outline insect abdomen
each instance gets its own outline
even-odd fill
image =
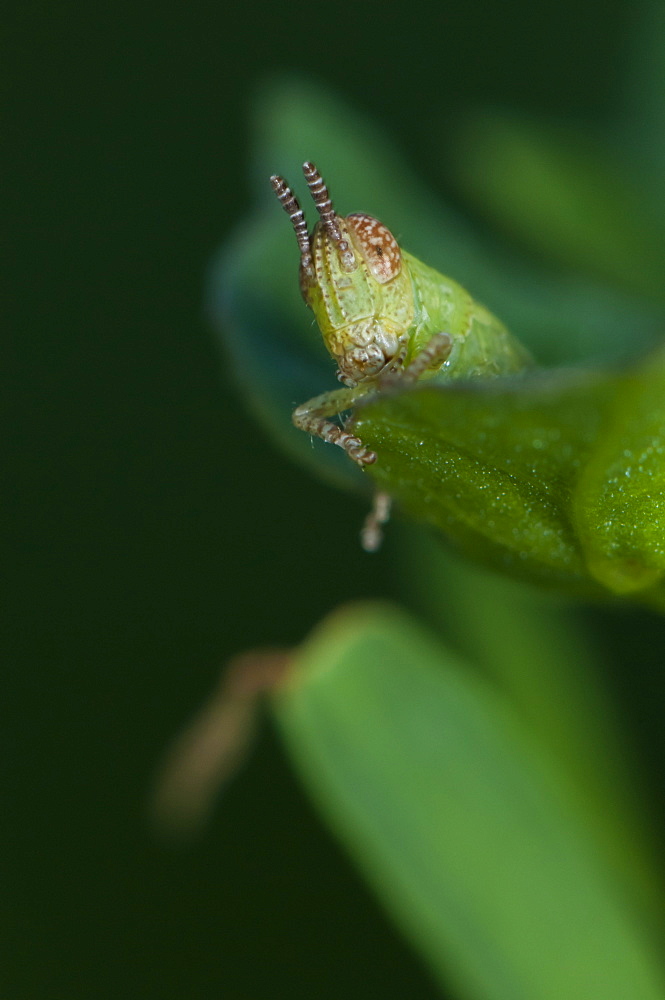
[[[466,331],[454,343],[450,358],[450,366],[449,373],[451,377],[488,376],[515,373],[533,364],[530,353],[514,338],[500,321],[475,301],[470,299],[471,307]]]

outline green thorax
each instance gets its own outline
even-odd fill
[[[462,286],[403,251],[403,258],[411,277],[414,305],[414,319],[410,332],[410,357],[426,346],[433,335],[440,332],[447,332],[453,340],[453,351],[440,370],[449,377],[485,376],[515,372],[530,366],[532,360],[528,351],[508,331],[501,321],[474,299]],[[438,374],[434,371],[424,376]]]

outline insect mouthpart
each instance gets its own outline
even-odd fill
[[[353,387],[364,381],[373,379],[385,372],[395,370],[404,360],[405,350],[397,333],[389,328],[386,324],[375,319],[331,332],[326,337],[327,347],[338,363],[339,370],[337,377],[345,385]]]

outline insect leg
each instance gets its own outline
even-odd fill
[[[392,498],[387,492],[379,490],[374,495],[372,508],[365,520],[360,536],[362,548],[367,552],[376,552],[382,543],[383,535],[381,526],[389,520],[392,502]]]
[[[344,450],[350,458],[362,466],[374,463],[376,459],[376,453],[367,448],[359,438],[346,432],[343,428],[327,419],[345,410],[351,409],[363,392],[355,388],[325,393],[296,408],[292,415],[293,424],[300,429],[321,438],[326,442],[336,444]]]
[[[442,332],[433,335],[429,341],[414,357],[401,374],[399,384],[416,382],[428,369],[441,366],[448,357],[452,349],[452,339],[449,334]]]

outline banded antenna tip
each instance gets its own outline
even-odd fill
[[[342,235],[327,187],[315,164],[306,160],[303,164],[303,172],[316,207],[322,222],[332,239],[339,243],[341,251],[346,249],[346,241],[342,241]]]
[[[301,265],[306,269],[311,268],[311,251],[308,231],[304,213],[297,199],[283,178],[276,174],[269,177],[273,189],[284,210],[290,218],[297,240],[301,256]]]

